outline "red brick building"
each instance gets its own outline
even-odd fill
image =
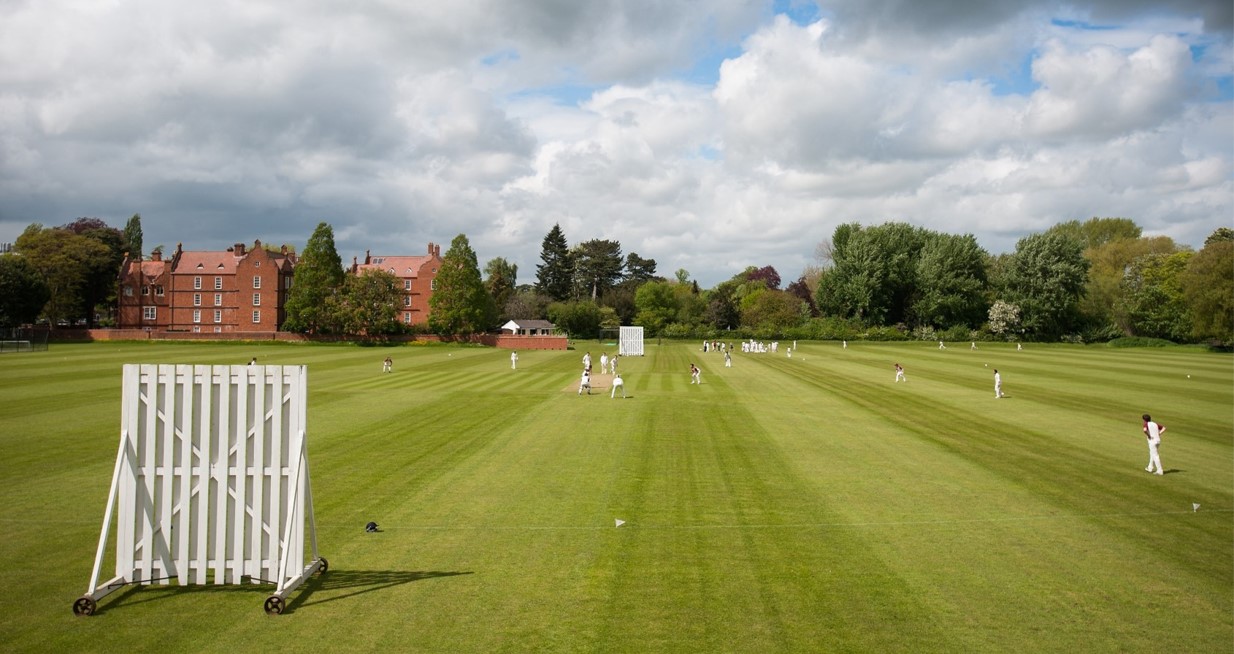
[[[184,252],[179,244],[169,260],[154,252],[148,261],[126,257],[122,263],[119,278],[118,327],[122,329],[145,329],[153,331],[180,331],[202,333],[277,332],[284,319],[284,306],[291,287],[296,256],[285,249],[275,252],[264,249],[256,240],[251,250],[239,243],[225,251]]]
[[[427,254],[419,256],[372,256],[367,250],[364,262],[359,264],[355,258],[349,270],[352,274],[360,274],[372,270],[383,270],[399,278],[402,284],[403,294],[399,311],[399,321],[409,325],[427,323],[430,310],[429,299],[436,288],[436,277],[441,266],[440,246],[430,242],[427,248]]]

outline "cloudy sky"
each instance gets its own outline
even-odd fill
[[[992,253],[1011,251],[1018,238],[1064,220],[1117,215],[1192,246],[1234,219],[1234,9],[1230,0],[818,0],[375,0],[220,0],[192,4],[155,0],[0,0],[0,242],[12,242],[30,222],[56,226],[89,215],[118,226],[140,212],[146,244],[206,251],[256,239],[302,247],[319,221],[332,224],[340,256],[415,254],[466,233],[482,265],[500,255],[519,265],[519,282],[533,282],[543,237],[558,222],[571,245],[600,237],[655,261],[662,276],[683,268],[707,288],[750,266],[774,265],[787,283],[814,262],[815,249],[840,223],[902,221],[949,233],[971,233]]]

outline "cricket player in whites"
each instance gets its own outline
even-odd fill
[[[1150,414],[1142,414],[1143,426],[1143,431],[1147,439],[1149,454],[1149,465],[1144,469],[1148,472],[1158,475],[1163,475],[1164,471],[1159,456],[1159,448],[1161,441],[1161,435],[1166,429],[1164,426],[1152,421]]]
[[[611,399],[615,398],[616,389],[620,388],[622,391],[623,400],[626,396],[624,388],[624,383],[622,378],[619,374],[615,374],[611,382],[612,386],[610,397]]]

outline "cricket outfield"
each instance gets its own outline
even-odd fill
[[[940,350],[933,343],[805,343],[792,353],[733,354],[733,367],[695,342],[647,343],[646,356],[620,359],[627,399],[610,399],[605,376],[596,375],[592,396],[576,394],[583,352],[612,354],[616,347],[592,341],[568,351],[521,351],[514,371],[507,350],[446,345],[396,346],[126,343],[53,344],[48,351],[0,355],[0,561],[6,578],[0,600],[0,643],[10,652],[330,651],[536,652],[1229,652],[1234,635],[1234,358],[1187,347],[1114,349],[1102,346],[981,344]],[[97,615],[75,618],[70,607],[88,583],[117,452],[122,363],[244,364],[256,355],[259,364],[308,366],[308,441],[319,551],[331,565],[293,594],[283,616],[261,610],[269,585],[127,587],[101,600]],[[1148,475],[1142,412],[1168,427],[1160,451],[1167,475]],[[994,399],[993,370],[998,368],[1007,398]],[[690,384],[689,364],[702,368],[702,385]],[[895,362],[904,366],[907,382],[895,383]],[[393,373],[380,372],[384,357],[393,357]]]

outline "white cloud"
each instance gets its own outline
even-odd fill
[[[1219,11],[1202,4],[1119,3],[842,1],[809,26],[773,16],[766,0],[594,2],[488,0],[458,4],[240,1],[185,5],[144,0],[0,2],[0,241],[12,241],[28,223],[63,224],[79,216],[99,216],[116,225],[140,211],[148,241],[205,250],[254,239],[303,244],[319,220],[332,223],[342,255],[415,253],[465,232],[482,262],[503,255],[520,266],[523,282],[533,278],[543,236],[559,222],[571,243],[605,237],[658,262],[664,276],[684,267],[709,286],[751,265],[774,265],[788,282],[840,222],[904,220],[946,232],[973,232],[990,251],[1008,250],[1019,237],[1062,220],[1121,214],[1156,232],[1196,245],[1233,213],[1234,117],[1228,95],[1231,44]]]

